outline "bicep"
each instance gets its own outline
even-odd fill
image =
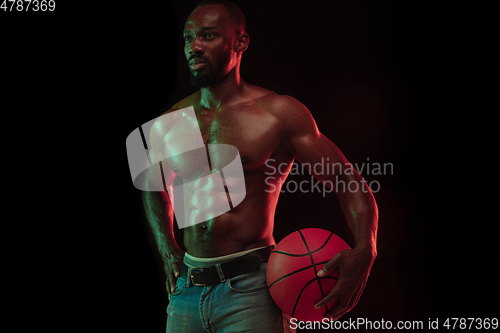
[[[150,166],[148,170],[148,175],[147,180],[152,189],[165,189],[172,185],[176,175],[169,166],[165,157],[164,136],[161,126],[160,127],[157,121],[151,128],[150,135],[150,142],[151,146],[149,150],[149,160]]]
[[[282,146],[294,156],[298,161],[304,165],[314,177],[321,181],[330,180],[339,175],[346,174],[345,170],[352,167],[340,149],[329,139],[320,132],[309,110],[300,102],[291,100],[291,105],[287,108],[290,115],[284,122],[285,127],[282,142]],[[325,169],[329,171],[327,175]]]

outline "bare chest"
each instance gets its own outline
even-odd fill
[[[233,161],[235,157],[235,151],[239,154],[244,170],[248,171],[262,166],[280,145],[281,134],[279,124],[276,118],[257,106],[253,105],[227,110],[210,110],[204,109],[195,110],[196,119],[191,119],[189,134],[183,127],[179,130],[173,129],[166,135],[164,140],[167,154],[174,157],[167,160],[174,172],[183,178],[191,178],[211,171],[220,169]],[[192,144],[192,133],[198,134],[198,140],[203,141],[203,148],[188,151],[187,146]],[[208,166],[206,161],[208,155]]]

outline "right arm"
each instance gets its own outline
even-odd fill
[[[166,276],[166,287],[168,296],[170,299],[170,294],[176,289],[176,281],[180,273],[179,265],[184,256],[184,250],[180,249],[175,240],[173,229],[173,206],[167,191],[157,192],[143,191],[142,197],[146,215],[148,221],[160,255],[164,264],[164,269]],[[172,186],[169,191],[172,193]]]
[[[166,287],[169,299],[171,293],[176,289],[176,281],[180,274],[180,270],[179,266],[184,256],[185,251],[180,248],[175,240],[173,229],[174,216],[173,193],[173,182],[176,176],[165,160],[161,143],[164,136],[159,126],[152,126],[150,137],[151,146],[150,155],[152,165],[147,171],[147,175],[142,196],[146,216],[160,255],[164,264],[164,269],[166,276]],[[163,183],[169,192],[165,189],[161,191],[147,191],[151,188],[150,182],[157,185]],[[163,173],[159,170],[161,164]]]

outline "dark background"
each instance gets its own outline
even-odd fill
[[[498,268],[495,222],[494,158],[496,154],[494,130],[498,122],[498,60],[493,47],[494,23],[490,9],[479,5],[459,7],[426,7],[422,3],[389,1],[234,1],[246,14],[250,44],[242,59],[241,75],[245,81],[298,99],[308,107],[322,132],[338,145],[352,163],[392,163],[394,173],[382,176],[365,175],[365,179],[381,182],[380,190],[375,195],[380,210],[378,254],[365,291],[357,307],[341,319],[367,318],[371,320],[422,320],[427,327],[428,318],[465,317],[490,317],[498,314],[496,279]],[[184,21],[196,4],[193,0],[152,8],[137,8],[130,17],[119,30],[123,38],[118,46],[129,62],[122,75],[127,84],[120,99],[128,99],[119,133],[122,139],[139,125],[157,116],[194,90],[190,85],[180,37]],[[137,325],[143,332],[161,332],[165,318],[165,302],[162,270],[141,207],[140,194],[130,183],[125,196],[128,218],[123,222],[128,266],[132,274],[128,277],[126,294],[135,296],[123,311],[128,325]],[[354,245],[334,195],[283,193],[278,204],[274,233],[277,242],[292,231],[307,227],[318,227],[332,230]],[[289,180],[301,181],[300,176],[290,176]],[[128,172],[123,164],[124,183]]]
[[[321,131],[337,145],[352,163],[392,163],[393,175],[363,175],[367,181],[378,181],[381,185],[375,196],[380,211],[378,255],[363,295],[356,308],[340,320],[364,318],[374,321],[422,320],[426,326],[429,319],[453,317],[498,317],[498,275],[496,166],[498,113],[499,61],[494,46],[498,27],[491,7],[479,4],[425,5],[420,2],[380,1],[234,1],[246,14],[250,45],[242,58],[241,76],[246,82],[297,98],[309,108]],[[48,214],[63,224],[81,237],[61,237],[48,245],[65,260],[58,261],[58,281],[84,277],[85,290],[65,288],[70,304],[81,302],[80,297],[91,297],[92,307],[68,316],[74,327],[83,321],[94,322],[95,331],[164,332],[166,302],[163,270],[142,207],[141,192],[132,186],[124,141],[131,131],[169,109],[174,103],[195,91],[189,84],[187,67],[182,51],[181,33],[185,19],[196,6],[196,1],[142,3],[127,1],[106,5],[88,4],[69,8],[59,0],[57,10],[50,15],[1,14],[4,25],[4,69],[14,70],[3,81],[3,93],[16,97],[12,114],[30,115],[31,122],[41,129],[51,145],[57,142],[56,157],[65,161],[48,182],[70,185],[72,190],[46,191]],[[324,196],[320,193],[283,193],[278,204],[274,234],[277,242],[293,231],[311,226],[332,230],[354,245],[334,194]],[[53,311],[45,319],[59,321],[62,317]],[[80,252],[82,261],[75,265],[73,251]],[[64,132],[51,140],[54,126]],[[289,176],[289,180],[309,179],[309,176]],[[26,97],[26,88],[35,93]],[[80,180],[74,190],[73,179]],[[76,268],[78,274],[66,273]]]

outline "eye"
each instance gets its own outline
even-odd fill
[[[188,35],[184,36],[184,41],[186,42],[190,42],[192,39],[192,37]]]
[[[204,35],[205,38],[210,38],[214,36],[214,34],[210,32],[206,32]]]

